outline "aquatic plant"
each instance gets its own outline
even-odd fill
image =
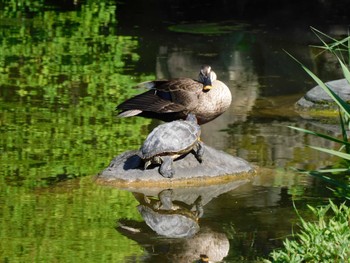
[[[349,262],[350,256],[350,208],[343,203],[339,206],[335,205],[330,199],[329,205],[317,208],[307,205],[313,214],[317,217],[317,221],[307,221],[303,219],[295,208],[300,221],[300,229],[289,238],[284,241],[282,249],[275,250],[270,253],[271,260],[264,259],[262,262]],[[287,127],[340,144],[340,146],[337,150],[314,146],[308,146],[314,149],[341,158],[341,162],[334,164],[330,169],[321,169],[313,171],[301,171],[326,181],[338,187],[336,192],[343,197],[350,197],[349,171],[350,169],[350,145],[347,131],[350,127],[350,106],[343,100],[325,83],[306,67],[295,58],[289,54],[294,60],[298,62],[307,73],[333,100],[338,105],[339,111],[339,126],[342,133],[341,138],[293,126]],[[350,72],[344,56],[345,51],[350,58],[350,38],[349,36],[339,41],[332,38],[313,28],[313,32],[319,37],[323,44],[320,48],[335,55],[342,69],[345,78],[350,84]],[[324,38],[332,39],[333,43],[327,44]]]
[[[296,210],[300,220],[300,230],[297,234],[293,234],[293,238],[287,239],[283,242],[284,248],[274,251],[270,253],[271,260],[265,260],[262,262],[291,262],[289,263],[298,262],[333,262],[349,262],[350,256],[350,230],[349,226],[350,222],[350,208],[344,204],[337,206],[331,201],[329,201],[329,205],[317,208],[311,206],[307,206],[317,218],[317,221],[311,222],[305,221]]]
[[[329,169],[320,169],[313,171],[301,171],[326,181],[338,187],[337,193],[348,198],[350,197],[350,185],[349,181],[350,177],[350,144],[347,131],[350,127],[350,105],[348,104],[342,99],[325,83],[319,78],[309,69],[301,63],[295,58],[289,54],[294,60],[298,62],[307,73],[333,100],[337,105],[339,109],[339,126],[342,134],[341,139],[335,136],[331,136],[313,131],[292,126],[287,127],[309,134],[340,144],[340,146],[337,150],[314,146],[308,146],[314,149],[341,158],[340,162],[334,165]],[[345,61],[349,61],[350,53],[350,36],[347,37],[341,40],[337,40],[321,32],[314,28],[312,28],[313,31],[323,44],[323,46],[318,47],[326,51],[328,51],[335,55],[341,67],[344,76],[350,84],[350,74],[349,67]],[[331,39],[333,42],[327,45],[325,38]],[[347,54],[347,59],[345,55],[345,54]]]

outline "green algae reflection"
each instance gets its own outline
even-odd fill
[[[0,257],[2,262],[126,262],[125,258],[129,256],[140,256],[144,253],[142,248],[136,243],[119,234],[115,229],[117,220],[121,218],[130,218],[141,220],[135,208],[137,204],[131,193],[110,188],[101,187],[92,183],[90,176],[68,181],[49,188],[43,188],[29,189],[21,187],[13,187],[9,186],[1,190],[0,197],[3,201],[1,205],[0,234]],[[124,207],[119,207],[122,202]],[[1,184],[5,183],[1,179]]]
[[[80,10],[59,13],[52,11],[37,12],[32,18],[23,19],[8,27],[5,23],[10,23],[14,17],[20,16],[19,11],[12,13],[3,11],[0,50],[0,94],[1,136],[0,141],[2,174],[6,177],[18,183],[23,179],[23,183],[32,184],[42,177],[54,176],[63,172],[77,176],[95,174],[106,165],[113,156],[127,149],[139,147],[143,137],[139,134],[150,121],[139,118],[121,120],[116,118],[115,105],[138,91],[130,88],[138,82],[154,78],[154,76],[142,76],[125,73],[125,67],[132,68],[137,63],[139,56],[135,51],[138,46],[138,38],[116,35],[115,6],[102,2],[83,5]],[[10,16],[6,19],[3,14]]]
[[[117,21],[115,13],[117,7],[113,1],[87,1],[73,9],[57,12],[54,7],[46,6],[44,1],[1,1],[0,24],[0,181],[0,257],[2,262],[120,262],[127,256],[142,254],[141,247],[117,233],[114,228],[116,219],[123,217],[138,219],[133,198],[130,194],[113,189],[102,188],[94,185],[91,177],[105,168],[114,156],[128,149],[137,149],[146,135],[149,121],[141,118],[117,119],[114,109],[117,104],[139,91],[130,88],[139,82],[154,79],[154,75],[134,75],[132,70],[140,59],[137,50],[139,43],[136,37],[117,35]],[[62,186],[56,184],[59,180],[67,180]],[[122,200],[123,207],[118,207],[116,200]]]

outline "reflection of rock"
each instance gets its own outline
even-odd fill
[[[159,167],[155,166],[152,168],[143,170],[143,161],[136,155],[138,151],[128,151],[114,158],[108,167],[97,178],[97,183],[109,184],[119,186],[125,186],[144,187],[151,186],[155,187],[159,186],[178,185],[198,185],[212,183],[220,181],[235,180],[251,177],[253,173],[253,169],[248,162],[240,158],[235,157],[221,151],[216,150],[208,146],[204,145],[203,163],[199,163],[193,154],[189,154],[182,158],[174,161],[175,174],[173,178],[163,178],[158,172]]]
[[[227,138],[224,133],[220,133],[220,130],[226,129],[228,123],[237,123],[246,121],[248,114],[252,109],[258,96],[258,91],[259,85],[257,76],[252,67],[251,61],[246,59],[246,53],[239,51],[233,51],[230,55],[229,64],[227,69],[224,69],[222,81],[224,81],[230,89],[232,96],[232,102],[230,108],[218,118],[207,124],[202,126],[202,136],[203,141],[214,147],[222,149],[226,146]]]
[[[294,167],[302,169],[314,169],[321,166],[327,165],[327,162],[330,162],[329,155],[307,147],[305,144],[322,147],[330,149],[334,147],[335,143],[325,140],[320,140],[319,137],[306,134],[289,128],[288,126],[297,126],[301,128],[313,130],[313,131],[328,134],[335,134],[327,127],[316,124],[318,123],[307,122],[299,119],[295,122],[289,121],[259,122],[248,122],[241,124],[232,125],[227,131],[230,136],[225,151],[232,153],[245,159],[249,159],[253,163],[263,167]]]
[[[185,203],[188,205],[194,204],[200,195],[201,199],[201,202],[203,206],[210,202],[213,199],[217,197],[222,194],[235,189],[249,182],[249,179],[245,178],[246,179],[236,180],[220,184],[215,184],[193,187],[188,187],[176,188],[172,189],[172,200],[176,205],[179,201],[181,204]],[[129,187],[124,190],[132,191],[137,199],[141,203],[135,192],[147,196],[157,196],[165,189],[161,188],[152,187],[148,188],[144,187],[136,189],[132,187]]]
[[[321,80],[332,79],[337,79],[344,78],[343,72],[339,64],[338,56],[335,56],[333,52],[325,52],[325,49],[314,46],[309,46],[310,57],[311,57],[312,68],[313,73],[318,76]],[[337,38],[341,38],[347,34],[343,31],[345,28],[335,26],[331,26],[328,31],[333,37]]]
[[[158,194],[160,200],[151,199],[144,195],[135,193],[135,197],[139,200],[140,204],[138,207],[139,212],[149,227],[158,234],[164,236],[171,238],[177,238],[192,237],[199,231],[198,218],[202,216],[203,210],[200,196],[196,199],[194,203],[189,206],[184,203],[173,202],[172,198],[172,190],[164,190]]]
[[[297,108],[301,110],[320,109],[335,109],[336,105],[332,98],[318,85],[317,85],[306,93],[296,104]],[[332,89],[337,95],[345,101],[348,102],[350,101],[350,86],[346,79],[333,80],[335,81],[326,82],[326,85]]]

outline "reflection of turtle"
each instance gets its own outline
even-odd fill
[[[203,212],[201,201],[201,197],[198,198],[192,206],[188,207],[177,205],[172,202],[172,190],[164,190],[159,195],[160,201],[152,202],[151,200],[144,196],[144,202],[137,207],[139,211],[148,226],[158,234],[161,235],[172,238],[179,238],[190,237],[194,235],[199,231],[198,218],[202,216]],[[191,207],[195,207],[195,211],[192,211]]]
[[[179,120],[163,124],[157,127],[149,134],[141,148],[139,155],[145,162],[145,170],[151,163],[160,164],[159,173],[165,177],[170,178],[174,176],[173,160],[193,150],[195,155],[199,162],[201,162],[203,153],[203,146],[199,139],[200,133],[200,127],[197,123],[196,117],[192,114],[189,114],[186,120]]]

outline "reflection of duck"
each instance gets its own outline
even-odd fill
[[[201,229],[194,237],[170,239],[166,238],[154,238],[153,234],[146,231],[149,231],[138,222],[129,220],[120,220],[117,228],[118,232],[137,242],[148,252],[147,254],[148,260],[142,255],[142,262],[175,262],[180,263],[197,262],[204,263],[207,259],[214,262],[222,261],[228,254],[230,248],[230,244],[227,236],[223,233],[217,232],[206,226],[201,228]]]
[[[176,238],[191,237],[199,231],[198,219],[203,215],[203,210],[201,201],[201,197],[198,197],[192,205],[188,205],[184,203],[176,202],[178,203],[173,202],[172,197],[172,190],[164,190],[159,195],[159,200],[153,200],[142,194],[134,193],[135,196],[140,202],[138,209],[141,215],[149,227],[158,234],[161,235],[172,238]]]
[[[177,119],[185,118],[189,112],[195,114],[198,119],[199,124],[203,124],[214,119],[223,113],[230,106],[232,98],[229,88],[222,82],[216,79],[216,73],[212,71],[210,66],[203,66],[200,71],[198,81],[188,78],[181,78],[169,80],[159,80],[146,82],[139,85],[151,89],[128,100],[117,106],[117,109],[123,111],[117,116],[124,117],[134,116],[137,115],[150,118],[154,118],[166,121],[171,121]]]

